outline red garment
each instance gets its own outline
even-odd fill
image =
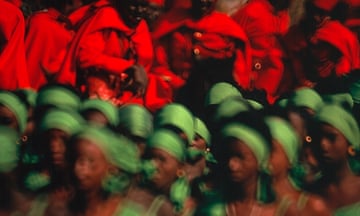
[[[123,72],[135,63],[142,65],[146,68],[150,68],[152,61],[153,53],[150,34],[144,20],[134,29],[129,28],[123,21],[118,13],[110,4],[108,0],[101,0],[91,5],[86,7],[90,9],[84,13],[85,21],[78,19],[74,22],[82,22],[72,42],[68,53],[63,64],[57,79],[59,83],[68,83],[75,85],[76,80],[83,76],[85,72],[94,71],[103,75],[106,79],[92,77],[91,81],[87,78],[87,82],[93,82],[92,86],[84,86],[89,90],[93,89],[95,92],[90,93],[90,96],[99,96],[104,99],[114,99],[119,93],[108,87],[109,83],[109,79],[122,79],[124,75]],[[135,98],[129,94],[124,94],[125,99],[120,99],[120,101],[132,102]]]
[[[61,17],[66,18],[60,12],[53,8],[37,12],[31,15],[28,20],[25,41],[26,55],[31,87],[35,89],[39,89],[43,85],[47,83],[47,76],[52,76],[59,71],[68,47],[73,35],[72,31],[66,28],[66,23],[59,18]]]
[[[282,63],[284,53],[282,45],[280,43],[279,38],[287,32],[290,22],[288,10],[276,12],[274,8],[268,0],[251,0],[238,10],[232,17],[244,30],[249,39],[251,45],[253,77],[252,87],[259,89],[264,89],[267,93],[269,103],[273,103],[278,96],[278,89],[283,78],[284,69],[283,62]]]
[[[25,23],[23,15],[19,8],[8,2],[4,0],[0,0],[0,89],[13,90],[17,88],[26,88],[30,87],[28,74],[26,65],[25,54],[24,41]]]

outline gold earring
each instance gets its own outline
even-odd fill
[[[356,154],[356,153],[355,149],[351,146],[349,146],[348,149],[348,154],[351,156],[355,156]]]
[[[312,137],[311,136],[307,136],[306,135],[305,140],[307,143],[311,143],[312,141]]]
[[[177,177],[180,178],[185,176],[186,174],[184,170],[182,169],[178,169],[176,173]]]

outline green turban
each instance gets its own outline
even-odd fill
[[[293,92],[293,93],[289,98],[287,106],[298,107],[304,107],[309,108],[316,112],[320,109],[323,104],[323,101],[321,97],[315,90],[310,88],[304,87],[305,88],[298,89]]]
[[[156,114],[154,122],[155,129],[164,127],[165,126],[171,126],[179,129],[186,134],[186,135],[188,139],[188,143],[191,143],[193,139],[195,134],[194,129],[194,118],[191,112],[184,106],[180,104],[174,103],[165,106]]]
[[[351,96],[354,102],[355,103],[360,104],[360,80],[358,80],[354,82],[350,85],[349,90]]]
[[[194,130],[195,128],[195,133],[199,135],[201,137],[206,141],[207,146],[210,146],[211,142],[211,135],[207,127],[204,122],[200,119],[196,117],[195,120],[195,125]]]
[[[260,110],[264,109],[264,106],[260,103],[257,101],[251,99],[247,99],[248,102],[251,106],[253,108],[256,110]]]
[[[140,172],[141,165],[136,145],[126,138],[115,134],[107,128],[100,128],[92,126],[88,126],[82,128],[78,133],[74,135],[73,139],[81,139],[88,140],[95,144],[98,148],[99,147],[105,156],[108,162],[121,169],[129,173],[134,174]]]
[[[23,93],[26,97],[27,102],[29,103],[31,107],[35,107],[36,103],[37,93],[35,90],[31,89],[19,89],[18,91]]]
[[[58,129],[63,131],[70,135],[76,133],[81,127],[84,123],[84,120],[78,113],[70,111],[66,111],[57,109],[50,109],[44,116],[41,120],[39,126],[39,130],[43,132],[50,129]]]
[[[234,86],[229,83],[224,82],[220,82],[213,85],[208,92],[205,98],[205,106],[213,105],[215,104],[219,104],[225,99],[229,97],[235,96],[239,96],[242,97],[242,95],[240,91]]]
[[[146,139],[149,137],[153,130],[153,118],[150,112],[144,107],[139,105],[133,104],[129,105],[126,105],[120,108],[118,113],[119,115],[119,122],[118,126],[125,129],[132,135],[140,137]]]
[[[16,95],[10,92],[6,91],[1,91],[0,94],[0,103],[12,111],[16,118],[19,126],[19,130],[20,134],[24,133],[25,129],[26,129],[28,113],[26,106]]]
[[[333,94],[323,95],[323,98],[324,102],[331,104],[335,104],[341,106],[345,108],[349,108],[351,109],[353,107],[354,103],[353,99],[350,93],[336,93],[338,94]]]
[[[299,154],[300,144],[300,140],[298,136],[293,128],[289,123],[282,119],[278,117],[267,117],[265,121],[269,128],[273,139],[277,140],[284,150],[289,161],[291,165],[295,165],[297,162]]]
[[[111,103],[110,102],[99,99],[86,99],[82,104],[81,109],[80,107],[81,112],[83,112],[89,110],[96,110],[102,113],[107,119],[110,124],[110,125],[115,126],[117,125],[119,120],[118,119],[117,107],[116,107]]]
[[[19,137],[18,133],[13,129],[5,126],[0,126],[0,173],[4,173],[12,171],[17,165],[18,161],[18,146],[17,142]]]
[[[80,97],[70,90],[64,87],[58,86],[49,86],[49,87],[42,89],[38,92],[38,95],[36,101],[36,106],[39,107],[44,106],[48,106],[48,105],[63,109],[79,110],[81,103]]]
[[[186,151],[184,143],[178,135],[170,130],[166,129],[157,129],[159,130],[155,130],[153,134],[149,137],[147,144],[149,148],[158,148],[164,151],[165,151],[174,157],[180,162],[184,162],[186,157]]]
[[[320,122],[328,124],[337,129],[345,136],[348,141],[355,149],[359,149],[360,147],[360,133],[358,125],[356,121],[352,115],[341,107],[337,105],[326,105],[316,114],[315,119],[319,122]]]
[[[237,97],[229,97],[219,104],[214,116],[214,121],[218,121],[224,118],[229,118],[233,117],[242,112],[250,111],[252,108],[248,101],[245,99],[241,97],[235,96]]]
[[[267,143],[263,136],[258,132],[254,129],[250,127],[243,124],[237,123],[230,123],[224,127],[221,131],[221,137],[224,138],[232,137],[242,141],[251,149],[256,158],[258,162],[258,164],[261,169],[262,170],[266,170],[268,165],[268,161],[269,151]]]

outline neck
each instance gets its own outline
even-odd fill
[[[257,190],[257,183],[258,177],[256,176],[252,176],[254,177],[251,177],[245,181],[240,183],[233,183],[233,185],[228,188],[232,191],[230,191],[231,197],[232,199],[240,201],[245,202],[256,200]]]
[[[332,182],[340,182],[350,176],[353,176],[354,174],[351,170],[347,161],[345,162],[334,165],[326,167],[323,171],[324,178],[327,179]]]
[[[293,193],[297,192],[296,188],[293,186],[288,177],[288,175],[282,175],[280,176],[275,176],[274,175],[272,184],[274,189],[277,195],[278,194],[286,194]]]

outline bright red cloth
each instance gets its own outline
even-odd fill
[[[73,32],[67,28],[66,29],[65,23],[60,21],[58,17],[63,16],[60,12],[53,8],[48,8],[50,9],[37,12],[31,15],[28,20],[25,41],[26,55],[31,87],[35,89],[39,89],[43,85],[47,83],[47,75],[53,75],[58,72],[65,56],[70,42],[73,36]]]
[[[63,83],[68,83],[75,85],[77,72],[78,73],[89,68],[104,72],[108,75],[112,74],[121,79],[125,70],[136,63],[141,65],[147,69],[151,67],[153,53],[151,39],[147,26],[144,20],[134,29],[128,28],[125,24],[116,10],[111,6],[109,6],[109,1],[105,0],[101,0],[91,5],[86,7],[90,9],[83,13],[87,19],[80,26],[71,44],[70,49],[61,68],[58,78],[58,82]],[[106,81],[100,79],[96,85],[103,86],[107,85]],[[131,103],[134,98],[130,96],[123,100]],[[72,17],[75,23],[84,21],[82,19]],[[108,95],[104,97],[112,97],[116,95]],[[84,10],[82,7],[80,10]]]
[[[19,8],[8,2],[4,0],[0,0],[0,89],[13,90],[17,88],[26,88],[30,87],[28,74],[26,65],[25,54],[24,41],[25,23],[23,15]]]
[[[268,0],[251,0],[238,10],[232,17],[244,30],[249,39],[251,46],[253,75],[253,80],[252,87],[265,90],[268,95],[268,102],[273,103],[278,95],[278,89],[283,78],[284,68],[282,60],[284,53],[282,45],[280,43],[279,38],[287,32],[290,22],[288,10],[276,12],[274,8]]]

